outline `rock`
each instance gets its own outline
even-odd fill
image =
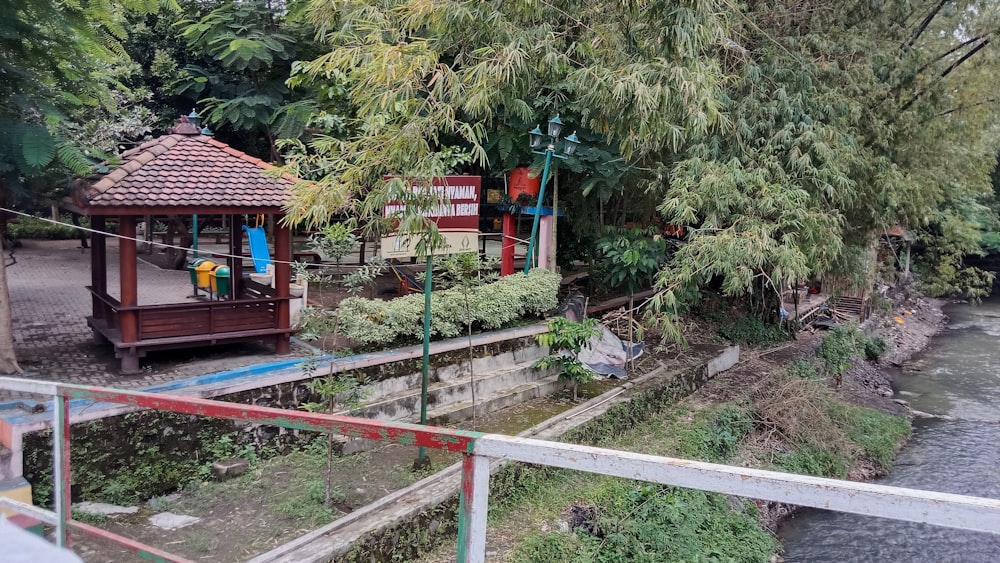
[[[245,473],[249,468],[250,464],[248,460],[241,458],[232,458],[215,462],[212,465],[212,472],[214,476],[220,480],[225,480]]]
[[[81,502],[73,505],[72,509],[76,512],[80,512],[90,514],[110,515],[125,514],[135,514],[139,509],[137,506],[125,507],[104,503],[90,502]]]
[[[893,399],[893,402],[902,406],[907,406],[909,405],[908,401],[901,399]]]
[[[174,530],[194,524],[200,521],[200,518],[191,516],[174,514],[169,512],[164,512],[150,517],[149,521],[151,525],[166,530]]]

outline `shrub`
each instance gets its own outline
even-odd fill
[[[62,225],[39,218],[19,216],[17,222],[9,224],[8,229],[9,235],[16,239],[69,240],[79,238],[79,232],[71,226]],[[59,219],[64,223],[71,223],[71,216],[65,215]],[[81,226],[89,226],[89,220],[85,218],[81,220]]]
[[[870,361],[876,361],[887,351],[887,345],[885,341],[881,336],[867,336],[864,342],[864,350],[866,358]]]
[[[767,322],[757,317],[749,316],[730,316],[717,319],[718,323],[718,332],[720,336],[734,343],[761,347],[789,340],[789,335],[781,326]]]
[[[850,360],[863,350],[865,337],[856,326],[837,326],[824,337],[817,354],[819,358],[823,360],[826,373],[830,376],[839,377],[851,367]]]
[[[475,327],[487,330],[498,329],[524,317],[539,316],[557,306],[557,292],[561,278],[557,273],[535,268],[528,274],[515,274],[482,286],[470,296],[469,313]],[[386,345],[401,341],[417,341],[423,336],[424,295],[414,294],[386,301],[353,297],[343,300],[340,305],[342,334],[363,344]],[[466,322],[465,295],[460,288],[433,292],[431,328],[433,336],[448,338],[460,335]],[[330,314],[324,311],[311,314]]]
[[[816,355],[823,361],[826,374],[839,379],[845,371],[851,367],[850,360],[863,353],[866,359],[870,361],[876,361],[887,351],[887,345],[884,339],[878,335],[870,336],[861,331],[855,325],[839,326],[825,336]]]
[[[557,316],[549,320],[547,326],[549,331],[535,336],[539,344],[549,347],[550,354],[538,360],[534,366],[543,369],[558,367],[560,371],[559,379],[572,382],[573,401],[577,401],[578,384],[590,381],[595,374],[578,359],[578,355],[584,347],[590,348],[589,340],[593,337],[601,335],[600,330],[596,328],[597,320],[592,318],[579,322],[572,321],[564,317]]]

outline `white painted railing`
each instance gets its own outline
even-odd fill
[[[489,459],[497,458],[663,484],[824,509],[990,533],[1000,534],[1000,500],[808,476],[664,457],[593,447],[506,436],[486,434],[475,439],[471,459],[466,459],[460,522],[459,561],[483,562],[486,545]]]
[[[792,504],[976,531],[1000,534],[1000,500],[798,475],[532,439],[318,413],[287,410],[194,398],[4,377],[0,376],[0,389],[53,396],[54,512],[0,498],[0,507],[14,509],[55,525],[58,545],[67,545],[67,528],[115,542],[151,560],[181,562],[185,559],[70,519],[70,443],[68,398],[80,398],[113,402],[139,407],[234,420],[249,421],[459,452],[464,456],[459,522],[458,561],[479,563],[485,560],[490,460],[503,459]]]

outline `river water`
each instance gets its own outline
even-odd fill
[[[978,306],[951,305],[944,309],[950,320],[949,325],[933,339],[929,347],[910,361],[905,368],[892,374],[898,397],[907,400],[915,410],[951,416],[954,420],[916,419],[912,439],[900,453],[890,475],[877,481],[882,484],[1000,499],[1000,299],[994,298]],[[819,510],[808,510],[787,521],[778,534],[785,544],[785,562],[845,562],[849,561],[906,562],[1000,562],[1000,536]]]

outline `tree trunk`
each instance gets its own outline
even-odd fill
[[[172,216],[169,221],[167,232],[167,244],[174,245],[174,233],[179,234],[179,241],[178,245],[186,249],[184,250],[173,248],[167,248],[168,265],[171,269],[178,270],[184,269],[187,256],[187,250],[193,242],[193,235],[188,228],[184,219],[179,216]]]
[[[5,244],[7,240],[6,233],[6,212],[0,212],[0,231],[4,236],[0,237],[0,374],[20,374],[22,370],[17,362],[14,347],[14,339],[12,323],[12,308],[8,288],[6,273],[6,253],[8,249]],[[6,207],[8,188],[7,179],[0,175],[0,205]]]
[[[12,308],[9,295],[6,271],[6,248],[0,255],[0,301],[0,337],[0,374],[20,374],[22,370],[17,362],[14,347],[14,339],[12,323]]]
[[[559,272],[557,261],[557,242],[558,220],[559,196],[558,167],[553,175],[552,227],[551,242],[549,249],[548,263],[550,264],[549,269],[554,272]]]
[[[628,323],[628,342],[627,363],[634,371],[634,358],[632,357],[633,341],[633,318],[634,294],[630,292],[629,295],[629,301],[628,308],[629,306]]]

